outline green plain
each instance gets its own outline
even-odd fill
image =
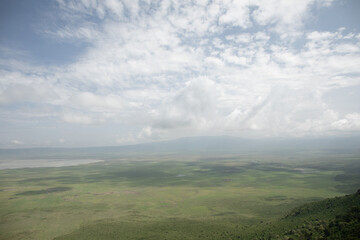
[[[0,239],[180,239],[254,239],[264,229],[302,204],[355,192],[360,184],[360,162],[358,156],[326,156],[291,160],[269,156],[265,157],[223,156],[207,158],[195,156],[180,156],[140,158],[125,160],[109,160],[99,163],[68,167],[50,168],[36,168],[0,170]]]

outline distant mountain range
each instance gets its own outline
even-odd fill
[[[32,158],[67,158],[71,157],[82,158],[109,158],[141,154],[139,155],[170,154],[228,154],[257,153],[273,153],[280,154],[284,152],[315,151],[340,152],[348,153],[349,152],[360,152],[360,137],[334,138],[294,138],[290,139],[278,138],[256,139],[249,139],[226,136],[204,136],[200,137],[188,137],[172,140],[131,145],[119,146],[90,147],[86,148],[35,148],[13,149],[0,149],[0,159],[9,158],[25,159]]]

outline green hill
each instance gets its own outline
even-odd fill
[[[261,235],[258,239],[312,239],[326,239],[330,240],[349,239],[360,239],[360,189],[357,193],[340,197],[333,198],[307,204],[301,206],[292,210],[288,215],[272,223],[263,230]]]
[[[222,222],[217,220],[191,221],[184,219],[171,219],[155,222],[121,222],[113,220],[103,221],[96,222],[73,232],[73,233],[56,238],[57,240],[64,239],[169,239],[262,239],[295,239],[303,240],[310,239],[326,239],[330,240],[347,239],[360,239],[360,189],[357,193],[340,197],[333,198],[306,204],[292,210],[285,216],[271,222],[266,222],[250,225],[245,228],[237,228],[235,221],[232,225],[227,221]]]

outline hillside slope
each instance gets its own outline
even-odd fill
[[[207,220],[201,221],[191,221],[184,219],[171,219],[154,223],[141,223],[121,222],[114,220],[101,221],[84,227],[69,234],[55,239],[74,239],[256,239],[260,240],[271,239],[297,240],[310,239],[326,239],[330,240],[341,239],[360,239],[360,189],[357,193],[348,195],[306,204],[294,209],[285,216],[277,220],[270,222],[252,225],[247,228],[238,228],[234,226],[227,225],[226,221]]]
[[[354,194],[348,195],[306,204],[292,210],[291,212],[281,219],[272,223],[263,230],[261,235],[263,235],[257,239],[301,239],[326,239],[330,240],[347,239],[360,239],[360,189]]]

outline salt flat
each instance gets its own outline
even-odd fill
[[[48,167],[56,167],[75,166],[85,164],[95,163],[104,161],[105,160],[93,159],[38,159],[32,160],[34,159],[23,160],[15,159],[17,160],[12,159],[10,160],[0,160],[0,170],[9,169],[31,168]]]

